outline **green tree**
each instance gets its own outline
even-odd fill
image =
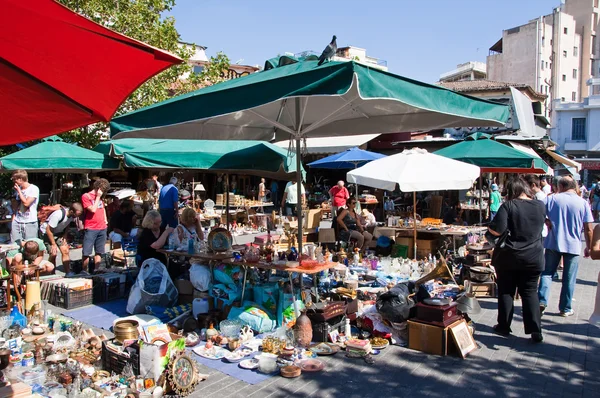
[[[175,27],[175,18],[163,16],[175,7],[175,0],[57,0],[62,4],[94,21],[115,31],[175,54],[186,61],[193,55],[194,49],[190,46],[179,45],[180,36]],[[120,115],[167,99],[172,96],[192,91],[202,85],[209,85],[221,81],[215,71],[229,68],[229,59],[220,52],[214,59],[216,65],[209,64],[203,73],[198,75],[194,74],[191,66],[187,62],[171,67],[147,81],[134,92],[117,110],[116,115]],[[82,147],[93,148],[107,133],[106,123],[98,123],[84,128],[74,130],[60,135],[66,141],[79,143]],[[180,78],[187,75],[185,79]]]

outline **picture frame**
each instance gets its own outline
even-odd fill
[[[462,321],[449,327],[451,335],[459,351],[462,358],[466,358],[468,354],[476,349],[477,345],[471,333],[465,320]]]
[[[329,338],[332,343],[334,343],[338,342],[339,338],[339,331],[337,330],[333,330],[333,331],[329,333]]]

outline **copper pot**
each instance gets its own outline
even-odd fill
[[[297,319],[293,329],[295,338],[298,345],[302,347],[307,347],[311,344],[312,340],[313,333],[312,324],[309,317],[306,315],[306,311],[302,311],[302,314]]]

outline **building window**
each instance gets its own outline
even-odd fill
[[[574,141],[585,141],[586,139],[586,118],[573,118],[572,121],[572,135],[571,139]]]
[[[565,27],[563,30],[564,34],[568,34],[568,29]]]
[[[573,79],[577,79],[577,69],[573,69]]]
[[[577,57],[578,55],[578,47],[574,47],[573,50],[573,56]]]
[[[546,64],[546,68],[548,68],[549,64],[548,66],[548,62],[544,63]]]
[[[572,92],[572,101],[575,102],[576,100],[576,92]]]
[[[565,97],[561,97],[561,101],[564,102],[565,102]]]
[[[541,61],[541,70],[544,70],[544,61]]]
[[[563,53],[563,57],[566,58],[567,58],[568,54],[566,50],[564,50]]]
[[[565,82],[566,82],[566,76],[564,73],[562,76],[562,81]]]
[[[542,47],[546,46],[545,45],[545,37],[542,37]]]

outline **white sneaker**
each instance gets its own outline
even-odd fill
[[[560,313],[560,316],[564,317],[568,317],[574,315],[574,311],[571,309],[572,310],[568,310]]]

